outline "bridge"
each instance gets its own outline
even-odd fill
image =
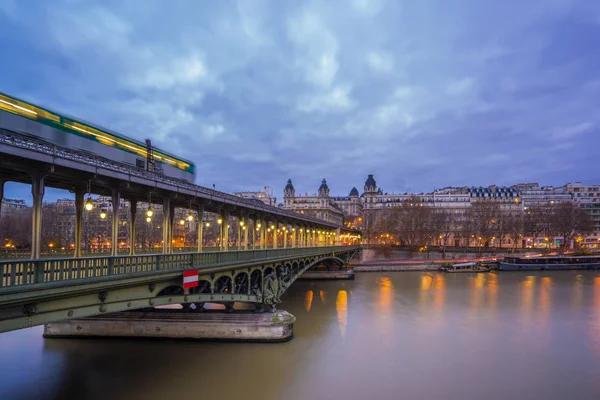
[[[235,302],[256,304],[258,309],[275,308],[283,292],[308,269],[324,265],[342,267],[360,250],[356,245],[360,240],[360,233],[329,222],[197,185],[187,180],[146,169],[71,147],[59,145],[36,135],[37,121],[19,125],[32,128],[30,132],[15,128],[14,120],[4,118],[0,119],[0,202],[3,197],[5,182],[30,183],[32,188],[32,222],[31,257],[25,260],[15,259],[0,262],[0,332],[54,322],[171,304],[193,305],[200,310],[204,303],[220,303],[232,311]],[[74,257],[45,259],[41,257],[42,204],[46,186],[75,192],[75,234]],[[110,196],[112,203],[110,214],[112,225],[111,256],[81,257],[82,216],[84,211],[86,193]],[[162,204],[162,254],[135,254],[137,203]],[[174,253],[172,244],[175,207],[194,211],[197,216],[197,246],[194,252]],[[117,256],[120,199],[130,201],[129,255]],[[220,226],[218,251],[203,251],[203,214],[218,213]],[[230,220],[234,220],[237,227],[237,251],[230,251]],[[192,287],[185,287],[183,275],[198,283]],[[342,246],[342,237],[353,237],[352,242]]]

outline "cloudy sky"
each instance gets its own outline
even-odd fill
[[[287,178],[293,179],[297,192],[315,192],[322,178],[327,178],[333,195],[346,195],[353,185],[361,189],[368,174],[373,174],[385,192],[427,191],[444,186],[506,184],[525,182],[560,185],[570,181],[599,184],[600,122],[600,2],[596,0],[361,0],[328,1],[72,0],[1,0],[0,5],[0,90],[104,126],[138,139],[152,138],[156,145],[197,163],[196,183],[227,191],[261,189],[268,184],[280,198]],[[6,196],[28,193],[11,185]]]

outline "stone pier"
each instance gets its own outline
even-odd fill
[[[122,312],[81,319],[76,319],[46,324],[44,328],[44,338],[114,337],[160,338],[232,341],[281,342],[291,340],[293,336],[293,324],[296,320],[293,315],[283,310],[279,310],[274,313],[268,312],[237,311],[232,313],[218,311],[188,312],[181,310],[160,310]]]
[[[355,271],[351,268],[347,268],[339,270],[333,270],[329,271],[325,270],[317,270],[313,271],[309,270],[303,273],[298,279],[305,280],[351,280],[355,279]]]

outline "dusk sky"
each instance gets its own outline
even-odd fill
[[[280,199],[288,177],[293,180],[297,193],[316,192],[322,178],[327,178],[332,194],[346,196],[354,185],[361,191],[368,173],[373,174],[385,192],[427,191],[446,186],[509,185],[526,181],[556,186],[573,181],[600,185],[598,162],[600,143],[600,0],[411,0],[283,1],[117,0],[87,1],[1,0],[0,5],[1,91],[142,140],[149,136],[158,147],[196,162],[196,183],[226,191],[259,190],[268,185]],[[29,198],[29,187],[8,185],[6,197]],[[48,199],[65,194],[50,191]]]

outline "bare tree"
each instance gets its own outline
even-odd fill
[[[592,221],[590,217],[583,209],[572,203],[562,203],[554,207],[553,206],[552,221],[553,228],[563,239],[563,250],[567,249],[570,241],[575,239],[578,234],[584,235],[592,231],[593,227]]]
[[[479,202],[474,202],[468,212],[468,219],[471,230],[477,237],[479,244],[482,244],[487,247],[491,238],[494,236],[496,228],[495,224],[500,212],[498,204],[490,201],[477,201]]]
[[[447,242],[456,228],[456,224],[457,220],[454,213],[449,210],[439,209],[435,209],[431,212],[430,219],[430,224],[433,237],[439,239],[442,249],[442,257],[445,258],[445,251]]]
[[[507,237],[512,241],[512,245],[513,251],[517,246],[517,244],[523,233],[523,219],[521,215],[517,213],[512,213],[507,215],[506,220],[506,227]]]

